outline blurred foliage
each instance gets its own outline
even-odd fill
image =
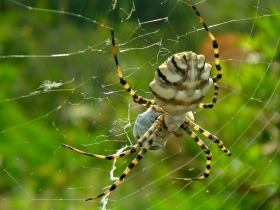
[[[190,7],[182,3],[175,7],[176,1],[169,1],[151,12],[149,8],[157,8],[159,4],[155,1],[118,1],[116,12],[111,11],[112,0],[95,1],[91,0],[75,1],[40,0],[34,1],[19,1],[31,7],[49,9],[53,12],[36,11],[16,4],[11,1],[1,1],[0,6],[1,15],[0,24],[0,90],[0,136],[1,140],[0,153],[1,172],[0,177],[1,209],[79,209],[101,207],[98,202],[84,202],[84,198],[101,193],[105,185],[110,185],[109,176],[111,165],[109,161],[93,159],[60,147],[63,142],[86,151],[101,154],[110,154],[128,143],[123,127],[129,123],[127,118],[129,110],[131,123],[144,109],[131,103],[131,108],[128,107],[129,96],[118,83],[111,51],[109,29],[103,26],[114,27],[121,66],[131,85],[143,97],[151,97],[147,85],[153,78],[155,69],[170,55],[187,49],[198,52],[202,38],[208,39],[205,31],[188,33],[202,27]],[[232,152],[233,156],[229,158],[220,152],[216,145],[211,144],[210,148],[213,153],[213,169],[209,179],[192,183],[172,182],[172,177],[197,176],[204,168],[204,155],[199,154],[198,158],[192,159],[200,153],[200,148],[187,136],[178,140],[170,140],[167,146],[161,150],[148,152],[143,161],[129,175],[123,184],[109,196],[108,209],[148,209],[158,204],[154,209],[173,209],[175,204],[182,204],[178,209],[224,209],[257,209],[271,209],[279,205],[279,153],[279,110],[279,56],[278,45],[280,28],[276,23],[280,21],[279,2],[273,1],[266,5],[259,5],[259,15],[269,15],[251,20],[230,23],[211,28],[216,37],[228,31],[240,38],[236,45],[245,52],[240,61],[221,60],[225,75],[220,83],[221,92],[217,106],[211,110],[196,111],[195,118],[197,123],[218,136]],[[236,1],[235,6],[243,9],[232,10],[231,3],[218,1],[214,4],[207,1],[198,5],[200,11],[208,25],[250,17],[256,1]],[[39,87],[47,80],[64,83],[61,87],[50,91]],[[121,174],[131,157],[118,161],[115,176]],[[94,20],[85,20],[76,16],[59,13],[54,11],[64,11]],[[137,11],[127,18],[133,3]],[[171,174],[170,172],[187,163],[186,167]],[[163,20],[148,24],[138,24],[159,19]],[[126,129],[131,139],[132,126]],[[141,195],[130,195],[138,191],[144,191]],[[69,53],[69,56],[47,56]],[[23,59],[16,55],[29,55]],[[211,101],[211,95],[204,100]],[[152,45],[160,41],[162,45]],[[261,9],[268,5],[269,10]],[[156,184],[148,186],[156,180]],[[130,51],[133,47],[139,49]]]
[[[275,44],[279,38],[279,36],[278,32],[280,31],[280,26],[277,24],[273,24],[280,20],[279,15],[279,10],[276,6],[272,6],[270,12],[265,11],[265,13],[260,13],[260,15],[267,15],[271,13],[276,15],[264,17],[257,19],[255,23],[258,30],[254,31],[254,35],[256,35],[252,41],[249,46],[251,50],[259,51],[264,58],[261,59],[268,61],[269,62],[271,58],[274,58],[274,60],[279,60],[280,54],[279,50],[275,50],[274,45],[275,47]]]

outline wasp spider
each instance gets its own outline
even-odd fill
[[[206,167],[204,174],[195,178],[173,178],[176,180],[186,181],[195,180],[201,180],[209,177],[212,155],[209,149],[204,143],[191,129],[196,130],[217,144],[220,149],[227,155],[231,155],[230,151],[225,148],[221,140],[198,125],[194,123],[194,119],[192,111],[196,108],[211,108],[216,104],[219,92],[219,88],[217,81],[222,78],[222,70],[220,64],[218,43],[207,27],[195,6],[192,6],[200,21],[206,30],[212,42],[214,53],[217,75],[213,77],[210,76],[212,66],[205,62],[205,55],[198,55],[190,51],[178,53],[170,57],[161,65],[157,69],[154,80],[150,84],[150,89],[154,97],[153,101],[137,95],[130,87],[124,78],[118,62],[113,29],[111,32],[112,40],[112,49],[120,82],[133,98],[135,102],[150,109],[139,115],[135,123],[133,134],[138,141],[132,148],[118,154],[114,154],[106,156],[88,153],[64,144],[62,145],[79,153],[97,158],[110,160],[119,158],[135,152],[141,147],[141,150],[136,157],[126,168],[122,174],[114,184],[107,190],[101,194],[91,198],[87,198],[86,201],[96,199],[105,195],[116,189],[116,188],[128,174],[132,168],[138,164],[148,150],[156,150],[164,147],[171,135],[181,136],[184,131],[188,133],[205,153],[207,158]],[[207,94],[212,85],[214,88],[213,98],[211,103],[200,103]]]

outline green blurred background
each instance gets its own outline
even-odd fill
[[[153,80],[155,69],[175,52],[190,51],[205,54],[207,62],[213,63],[213,52],[210,41],[190,5],[200,1],[118,1],[114,12],[111,0],[85,0],[81,1],[67,0],[27,0],[17,1],[1,0],[0,5],[0,127],[0,209],[97,209],[102,206],[98,201],[85,203],[84,199],[101,193],[112,183],[109,179],[112,162],[84,156],[62,147],[61,142],[89,152],[100,154],[112,154],[122,147],[136,143],[132,135],[133,124],[138,114],[146,110],[134,103],[118,82],[110,42],[110,27],[115,30],[119,61],[127,80],[140,96],[152,98],[147,85]],[[280,55],[279,51],[280,27],[280,2],[276,0],[266,1],[251,0],[221,1],[201,1],[197,6],[206,23],[219,42],[221,61],[224,73],[223,79],[219,82],[221,91],[218,104],[212,110],[195,110],[195,122],[219,137],[232,152],[232,157],[227,157],[210,141],[198,134],[210,148],[213,154],[212,171],[208,180],[190,182],[173,181],[172,177],[196,177],[205,169],[205,155],[189,136],[169,141],[165,148],[157,151],[150,151],[119,187],[109,197],[106,209],[280,209],[279,125],[280,127],[279,100]],[[114,176],[118,177],[135,155],[117,160]],[[204,101],[211,101],[211,93]]]

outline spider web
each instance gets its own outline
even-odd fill
[[[221,1],[182,1],[178,0],[154,1],[113,1],[109,0],[57,1],[3,0],[1,4],[0,64],[1,93],[0,97],[1,115],[0,131],[1,209],[83,209],[87,208],[116,209],[223,209],[280,209],[279,127],[280,123],[279,108],[279,96],[280,56],[279,52],[280,30],[276,23],[280,20],[279,2],[275,0]],[[220,95],[217,105],[211,110],[194,110],[196,123],[220,138],[233,155],[228,158],[215,144],[198,134],[209,147],[213,155],[210,178],[202,181],[185,182],[173,181],[172,177],[196,177],[204,171],[206,163],[205,155],[192,139],[186,134],[182,138],[169,140],[165,148],[155,151],[148,151],[141,162],[133,169],[115,191],[101,199],[86,203],[84,199],[104,192],[123,171],[136,154],[124,157],[115,161],[96,159],[76,153],[61,146],[64,143],[88,152],[98,154],[113,154],[136,143],[132,135],[135,118],[146,109],[135,104],[119,84],[111,49],[110,28],[114,29],[120,66],[128,82],[138,94],[152,99],[148,86],[158,66],[170,56],[180,51],[191,51],[205,55],[207,61],[213,65],[213,49],[205,31],[191,7],[192,3],[196,5],[209,28],[219,42],[221,62],[224,74],[220,82]],[[204,102],[211,101],[211,92]],[[113,3],[117,7],[112,10]]]

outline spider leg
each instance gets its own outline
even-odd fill
[[[126,168],[122,174],[114,184],[107,190],[101,194],[97,196],[91,198],[87,198],[86,201],[93,200],[103,196],[109,193],[117,188],[117,187],[127,175],[131,170],[132,168],[136,166],[143,157],[145,154],[149,149],[158,136],[161,134],[164,125],[163,120],[163,115],[162,115],[157,118],[153,125],[157,125],[155,129],[151,127],[144,135],[142,138],[143,140],[144,138],[149,139],[149,140],[145,142],[144,146],[137,156]],[[149,138],[146,136],[150,135],[150,137]]]
[[[87,198],[86,201],[93,200],[103,196],[107,194],[116,189],[116,188],[122,181],[130,171],[133,167],[137,165],[144,155],[149,149],[153,141],[152,139],[148,141],[148,142],[138,154],[136,158],[130,163],[122,174],[118,179],[109,189],[97,196],[91,198]]]
[[[212,42],[212,44],[214,51],[215,62],[215,66],[218,72],[218,74],[212,78],[213,80],[214,91],[213,96],[212,103],[200,103],[198,106],[198,108],[211,108],[216,104],[219,92],[219,87],[216,82],[222,78],[222,69],[220,65],[219,52],[218,42],[217,41],[206,25],[203,19],[199,13],[195,6],[192,6],[193,9],[197,15],[201,23],[204,27],[208,34],[208,35]]]
[[[219,94],[219,87],[217,83],[215,82],[213,82],[214,89],[212,101],[211,103],[200,103],[198,106],[198,108],[210,108],[215,107],[213,106],[217,103],[217,99]],[[215,79],[213,78],[212,78],[213,80]]]
[[[131,89],[129,85],[123,77],[123,76],[117,57],[117,52],[115,44],[114,33],[113,29],[112,31],[111,29],[112,46],[113,54],[114,57],[117,70],[120,81],[120,82],[123,86],[130,94],[133,98],[134,102],[135,102],[143,106],[147,107],[151,107],[151,106],[156,104],[154,100],[150,100],[142,97],[143,96],[138,96],[133,89]]]
[[[130,154],[133,153],[138,150],[141,146],[141,142],[137,142],[131,149],[124,151],[118,154],[106,155],[108,156],[102,155],[94,154],[86,152],[70,146],[65,144],[62,144],[62,146],[63,146],[74,151],[79,153],[82,154],[93,157],[102,159],[111,160],[119,158]]]
[[[94,154],[86,152],[70,146],[63,143],[62,146],[63,146],[74,151],[79,153],[85,155],[97,158],[110,160],[117,159],[124,156],[128,155],[135,152],[141,147],[143,146],[143,144],[148,140],[146,139],[150,139],[153,132],[146,132],[144,136],[140,139],[139,140],[136,144],[131,147],[131,149],[124,151],[118,154],[106,155],[108,156],[102,155]],[[158,123],[156,123],[157,121],[150,127],[149,131],[154,131],[158,127]]]
[[[184,124],[182,125],[186,124],[188,124],[184,126],[190,125],[188,126],[190,126],[204,135],[204,136],[208,138],[218,145],[221,150],[229,156],[231,155],[231,152],[224,146],[222,141],[217,137],[209,132],[198,125],[194,123],[194,122],[187,118],[186,117]]]
[[[160,107],[155,105],[151,105],[150,107],[149,105],[149,108],[157,112],[164,113],[164,110]]]
[[[207,158],[206,167],[204,174],[196,178],[172,178],[175,180],[183,181],[200,180],[204,179],[208,177],[210,173],[210,169],[211,163],[212,155],[209,149],[204,143],[194,132],[189,129],[187,124],[185,123],[180,126],[196,141],[196,142],[206,154]]]

